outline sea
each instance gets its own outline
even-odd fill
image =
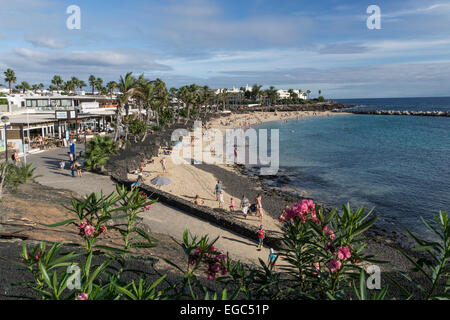
[[[279,121],[261,124],[255,129],[279,129],[280,139],[280,173],[286,177],[283,183],[304,192],[310,198],[330,207],[342,208],[343,204],[349,203],[353,209],[362,206],[369,210],[374,209],[374,214],[378,215],[377,226],[386,231],[405,235],[407,229],[428,239],[436,239],[435,235],[425,227],[420,217],[430,222],[439,211],[447,211],[450,215],[450,117],[434,117],[367,115],[349,115],[311,118],[291,119],[287,122]],[[450,111],[450,97],[438,98],[343,99],[338,101],[348,105],[354,105],[356,109],[375,110]]]

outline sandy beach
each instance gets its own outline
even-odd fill
[[[224,202],[222,209],[226,211],[235,218],[258,228],[261,222],[266,230],[281,232],[281,224],[277,219],[286,204],[292,205],[295,199],[289,196],[283,196],[263,189],[258,180],[242,174],[237,166],[224,164],[175,164],[171,156],[161,154],[161,155],[152,159],[146,159],[146,164],[143,171],[144,184],[151,184],[150,180],[156,177],[161,176],[169,178],[172,183],[160,187],[161,190],[172,194],[189,201],[193,201],[197,195],[204,201],[204,205],[214,209],[220,209],[215,194],[215,187],[218,181],[222,181],[222,186]],[[296,111],[298,112],[280,112],[276,113],[260,112],[255,112],[247,114],[230,114],[214,120],[206,124],[205,127],[222,131],[239,127],[244,129],[264,122],[279,121],[289,121],[289,119],[300,119],[305,117],[324,116],[337,116],[344,113]],[[241,210],[241,200],[243,196],[247,197],[252,205],[259,193],[262,197],[263,211],[262,220],[254,214],[250,214],[245,218]],[[136,181],[138,177],[137,172],[129,174],[128,178],[132,181]],[[165,158],[167,171],[164,172],[160,161]],[[203,149],[209,150],[210,146],[207,141],[203,141]],[[234,212],[229,209],[233,198],[235,202]]]

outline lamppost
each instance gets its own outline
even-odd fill
[[[3,116],[2,118],[1,116],[1,121],[3,124],[5,132],[5,158],[6,164],[8,161],[8,150],[7,133],[7,127],[9,124],[9,117],[5,116]]]

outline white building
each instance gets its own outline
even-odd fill
[[[291,96],[289,90],[278,90],[277,92],[279,96],[280,99],[290,99]],[[300,99],[306,100],[307,98],[307,94],[303,92],[299,93],[301,92],[298,90],[293,90],[293,91],[297,96]]]

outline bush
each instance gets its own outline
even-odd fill
[[[152,127],[152,130],[155,131],[162,131],[162,127],[157,125],[156,125]]]
[[[87,170],[96,170],[106,164],[108,160],[111,155],[117,155],[119,150],[117,143],[113,141],[112,137],[96,135],[92,140],[90,140],[87,144],[86,150],[84,156],[85,161],[84,163]]]
[[[4,99],[0,98],[0,105],[6,105],[8,104],[8,100],[6,99]],[[0,97],[6,97],[5,94],[1,93],[0,92]]]
[[[129,129],[129,132],[133,135],[138,136],[142,136],[147,130],[147,124],[143,121],[141,121],[137,119],[134,119],[130,121],[128,125]]]
[[[48,250],[43,242],[30,250],[24,243],[20,262],[9,261],[30,272],[34,280],[20,283],[31,290],[40,293],[42,299],[109,300],[129,299],[134,300],[178,299],[186,300],[217,299],[229,300],[238,299],[245,300],[346,299],[350,298],[384,300],[389,287],[383,288],[369,297],[366,286],[366,274],[362,262],[381,262],[363,254],[366,243],[363,233],[371,227],[377,218],[361,208],[353,212],[347,204],[340,213],[335,210],[326,213],[310,200],[305,200],[286,210],[286,214],[281,220],[285,225],[282,239],[286,249],[280,250],[275,262],[281,261],[279,268],[282,272],[276,271],[275,263],[267,264],[259,258],[260,267],[249,266],[231,260],[229,256],[213,247],[217,239],[211,241],[207,236],[197,237],[185,231],[179,244],[185,253],[186,262],[181,266],[167,260],[165,261],[182,273],[183,277],[170,281],[163,275],[151,284],[145,278],[153,271],[124,270],[124,262],[130,258],[132,248],[150,248],[156,246],[156,241],[137,225],[142,219],[141,215],[150,210],[153,203],[145,194],[135,189],[128,191],[123,188],[116,187],[117,192],[107,196],[92,194],[81,201],[74,199],[70,210],[76,217],[50,226],[72,225],[79,233],[84,253],[72,252],[61,254],[62,243],[56,243]],[[410,234],[419,246],[415,249],[429,253],[429,259],[416,260],[403,253],[429,281],[429,288],[420,287],[427,299],[448,299],[449,281],[450,274],[447,262],[450,255],[450,222],[446,213],[440,213],[439,217],[435,217],[435,227],[422,220],[439,238],[439,242],[428,242]],[[119,231],[123,240],[122,248],[104,246],[97,243],[109,229]],[[69,278],[68,267],[80,265],[80,286],[71,292],[67,288]],[[94,267],[92,262],[93,254],[104,258],[99,266]],[[133,280],[125,282],[122,276],[125,271],[134,273]],[[106,271],[113,261],[119,262],[121,267]],[[415,298],[404,289],[408,299]],[[168,284],[161,290],[160,283]]]
[[[11,192],[16,192],[21,184],[25,184],[34,179],[38,177],[34,174],[35,168],[32,167],[32,164],[21,163],[19,167],[9,162],[7,163],[2,163],[0,166],[0,175],[1,173],[0,181],[2,181],[2,186],[9,190]]]
[[[159,122],[161,126],[163,126],[167,124],[172,123],[174,119],[174,114],[173,110],[169,109],[161,109],[159,113]]]

